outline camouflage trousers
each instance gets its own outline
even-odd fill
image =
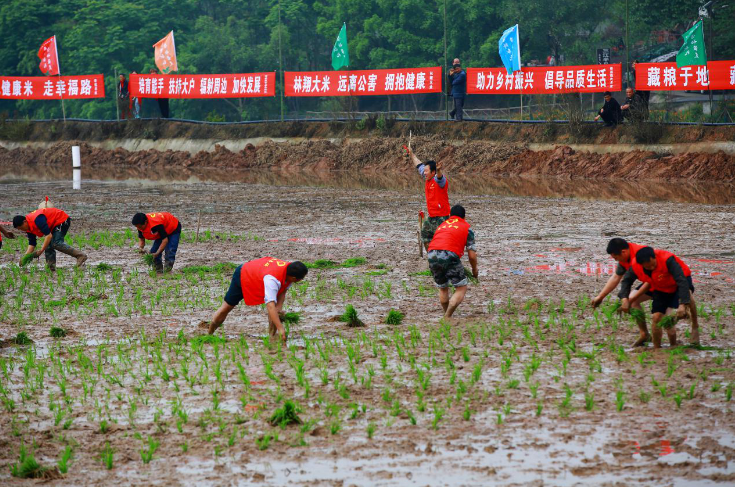
[[[424,219],[421,231],[421,237],[424,244],[428,245],[431,241],[437,228],[445,221],[448,219],[448,216],[443,216],[439,217],[429,217]]]
[[[453,252],[442,250],[433,250],[428,253],[428,261],[429,267],[437,287],[441,288],[445,288],[450,286],[459,287],[468,285],[468,279],[465,273],[465,269],[459,257]]]

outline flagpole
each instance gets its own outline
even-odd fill
[[[444,64],[443,73],[447,68],[448,64],[447,55],[447,31],[446,8],[446,0],[444,0],[443,4],[444,42]],[[450,86],[446,86],[445,101],[445,120],[448,121],[449,119],[449,101],[450,93],[449,95]],[[446,84],[448,79],[445,75],[444,83]]]
[[[55,52],[58,70],[59,81],[61,81],[61,77],[60,62],[58,54],[58,52],[56,36],[54,34],[54,42]],[[66,122],[65,109],[63,95],[63,90],[60,90],[60,94],[62,109],[63,121]]]
[[[521,73],[520,80],[520,120],[523,121],[523,93],[522,95],[523,87],[523,78],[522,65],[520,55],[520,38],[519,27],[516,23],[516,42],[517,54],[516,54],[519,64],[519,72]]]
[[[282,42],[281,31],[282,27],[281,18],[281,0],[278,0],[278,22],[279,28],[278,32],[279,52],[279,68],[281,73],[281,77],[282,87],[280,91],[280,118],[283,123],[284,120],[284,97],[285,85],[283,65],[282,58]]]

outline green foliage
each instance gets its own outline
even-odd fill
[[[94,2],[5,0],[0,6],[0,31],[6,34],[0,47],[0,72],[9,75],[40,76],[36,53],[44,32],[57,34],[62,73],[84,74],[105,73],[106,99],[66,100],[66,116],[115,119],[115,73],[145,72],[154,67],[152,44],[162,38],[170,29],[174,29],[180,73],[225,73],[273,71],[278,68],[279,36],[282,41],[283,67],[288,70],[331,70],[330,52],[342,22],[347,20],[351,69],[435,66],[444,64],[443,11],[441,2],[385,1],[286,0],[282,2],[142,0],[101,0]],[[503,30],[522,19],[521,48],[522,61],[545,60],[549,54],[563,54],[567,65],[594,63],[596,47],[622,47],[625,35],[625,2],[612,2],[601,13],[599,2],[539,2],[535,0],[494,1],[468,0],[447,5],[447,47],[449,58],[460,57],[466,66],[480,67],[499,66],[498,40]],[[678,37],[668,46],[659,45],[653,31],[679,32],[697,13],[690,0],[639,0],[630,6],[628,43],[632,46],[631,59],[649,60],[665,46],[670,52],[679,41]],[[274,118],[280,114],[279,97],[244,99],[171,100],[171,112],[176,117],[215,121]],[[716,59],[735,58],[735,29],[731,29],[731,9],[716,11],[711,32]],[[61,103],[29,100],[0,100],[0,111],[38,118],[61,118]],[[287,111],[328,110],[342,100],[286,98]],[[435,107],[438,96],[429,94],[395,98],[394,105]],[[142,109],[144,117],[157,116],[157,104],[145,99]],[[385,100],[366,96],[359,104],[385,108]],[[382,131],[391,122],[381,115],[374,123]],[[709,36],[710,19],[705,19],[705,34]],[[360,121],[358,126],[369,128],[370,121]]]
[[[154,259],[155,261],[154,255],[150,253],[145,253],[142,258],[145,264],[149,266],[153,266],[154,264]]]
[[[390,309],[385,319],[385,324],[396,325],[400,325],[405,315],[401,311],[394,309]]]
[[[218,344],[220,345],[226,343],[225,339],[215,335],[203,335],[192,338],[190,341],[190,343],[200,346],[206,344]]]
[[[180,272],[186,274],[214,273],[219,273],[232,272],[236,267],[237,269],[237,264],[230,262],[225,262],[223,263],[219,263],[212,266],[196,265],[186,266],[180,269]]]
[[[355,257],[346,259],[343,263],[339,263],[331,260],[325,259],[319,259],[312,262],[304,262],[307,268],[314,269],[325,269],[348,268],[355,267],[367,263],[367,259],[363,257]]]
[[[103,262],[100,262],[96,267],[97,270],[103,272],[109,271],[113,270],[113,266]]]
[[[27,253],[29,254],[24,254],[21,258],[20,264],[22,267],[25,266],[32,261],[35,257],[33,253]]]
[[[678,321],[678,319],[673,315],[667,315],[662,318],[658,324],[661,328],[666,329],[670,329],[675,326]]]
[[[22,444],[19,453],[19,463],[11,464],[10,468],[12,476],[18,478],[38,478],[51,477],[53,472],[50,468],[40,465],[33,455],[33,452],[29,452],[24,444]]]
[[[60,327],[52,326],[50,329],[50,336],[54,338],[62,338],[66,336],[67,334],[66,330]]]
[[[282,428],[292,424],[302,424],[302,420],[297,416],[301,411],[300,405],[291,400],[286,400],[282,407],[276,409],[269,419],[269,423],[273,426],[279,426]]]
[[[339,321],[346,323],[349,327],[359,327],[364,326],[364,323],[359,319],[357,311],[352,304],[348,304],[345,309],[345,312],[339,317]]]
[[[14,339],[15,344],[23,346],[32,344],[33,342],[28,336],[26,332],[19,332]]]
[[[478,284],[479,280],[473,276],[472,271],[466,267],[464,268],[465,274],[470,283],[474,284]]]

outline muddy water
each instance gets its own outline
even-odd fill
[[[282,432],[284,439],[261,453],[253,441],[266,430],[263,419],[250,419],[241,429],[248,435],[223,457],[216,456],[193,422],[209,406],[207,388],[196,397],[183,388],[177,395],[166,385],[139,417],[140,431],[154,436],[154,411],[180,396],[192,414],[192,427],[177,437],[172,426],[153,462],[144,466],[121,406],[113,411],[120,423],[107,438],[95,432],[95,424],[80,414],[67,434],[81,444],[67,482],[98,485],[221,485],[225,484],[300,485],[628,485],[636,483],[663,485],[731,485],[735,477],[735,437],[732,402],[723,401],[725,385],[735,380],[732,360],[718,361],[735,347],[735,319],[729,311],[720,317],[703,319],[702,342],[722,351],[686,351],[690,358],[667,380],[667,355],[650,353],[651,365],[638,365],[639,352],[628,347],[635,337],[631,328],[578,331],[577,351],[588,353],[608,339],[626,349],[630,361],[619,364],[610,351],[602,354],[597,378],[588,384],[589,364],[578,356],[571,356],[568,375],[559,380],[559,349],[548,341],[535,350],[518,334],[504,344],[472,350],[472,363],[458,365],[464,378],[484,352],[487,361],[469,422],[462,419],[462,405],[455,405],[436,431],[431,428],[431,410],[420,417],[415,406],[414,383],[402,388],[392,384],[400,401],[420,418],[417,427],[381,412],[383,383],[368,391],[353,387],[353,401],[369,405],[368,415],[345,424],[343,433],[331,436],[325,419],[307,436],[308,447],[290,447],[297,429]],[[292,343],[301,351],[306,338],[343,336],[354,340],[359,332],[330,320],[353,302],[370,332],[389,337],[395,330],[382,323],[389,307],[406,313],[406,326],[416,325],[424,332],[438,322],[439,308],[430,277],[415,275],[427,268],[416,247],[416,214],[424,208],[421,181],[413,175],[239,173],[221,172],[155,173],[108,169],[85,172],[82,192],[71,190],[71,170],[44,172],[14,169],[1,175],[0,222],[36,206],[46,194],[73,217],[71,233],[129,229],[129,218],[137,211],[168,210],[179,216],[185,231],[202,230],[256,235],[258,239],[180,245],[177,267],[226,261],[239,262],[266,255],[305,260],[367,257],[367,266],[310,272],[311,290],[323,283],[322,298],[289,296],[287,307],[302,314]],[[735,212],[731,188],[647,183],[636,185],[595,181],[523,180],[474,180],[468,175],[453,178],[450,201],[463,204],[477,235],[481,283],[471,286],[457,316],[461,324],[505,320],[489,309],[502,307],[509,297],[520,307],[531,298],[566,302],[566,320],[578,297],[596,294],[614,269],[603,248],[612,235],[674,251],[692,266],[699,302],[710,310],[735,304],[735,243],[732,239]],[[67,345],[84,337],[93,357],[95,347],[107,340],[114,345],[145,328],[150,337],[160,332],[197,334],[194,324],[211,316],[212,306],[139,316],[79,316],[62,310],[53,318],[76,333]],[[237,307],[224,327],[227,338],[236,339],[243,333],[256,344],[265,331],[262,309]],[[28,429],[38,444],[42,463],[54,464],[60,446],[47,438],[61,435],[46,421],[31,420]],[[125,247],[90,250],[90,266],[105,261],[128,271],[139,264],[139,257]],[[638,402],[639,392],[657,393],[650,383],[654,375],[659,382],[669,381],[671,395],[696,383],[696,397],[678,408],[670,397]],[[541,384],[538,398],[532,398],[520,370],[532,354],[544,355],[557,352],[533,377]],[[283,387],[306,407],[305,417],[324,418],[315,396],[306,399],[296,388],[288,365],[282,363]],[[1,440],[8,446],[0,455],[3,465],[16,461],[20,439],[10,432],[11,414],[2,410]],[[511,373],[523,385],[494,393],[507,383],[498,365],[513,341],[520,356]],[[250,404],[238,410],[241,392],[234,372],[222,396],[221,410],[245,414]],[[366,282],[380,289],[392,286],[385,296],[347,297],[338,282]],[[49,344],[47,320],[22,325],[45,357]],[[108,437],[117,450],[116,467],[108,473],[99,461],[99,453]],[[556,412],[568,382],[573,389],[575,411],[567,418]],[[257,390],[267,379],[257,353],[246,370]],[[449,375],[440,365],[432,370],[433,393],[444,394]],[[618,379],[624,383],[628,404],[616,412],[615,392]],[[596,395],[596,407],[584,411],[584,386]],[[2,338],[13,336],[19,329],[16,323],[0,323]],[[209,282],[212,299],[221,297],[227,282]],[[7,248],[0,251],[0,267],[18,260]],[[366,350],[364,364],[379,370],[379,362]],[[369,420],[378,424],[373,440],[365,436]],[[315,388],[319,382],[317,368],[306,371]],[[329,371],[348,377],[344,361]],[[323,391],[329,401],[339,402],[331,385]],[[33,409],[18,402],[20,421]],[[159,282],[147,278],[146,299]],[[512,410],[499,425],[498,412],[506,406]],[[0,484],[11,482],[6,468],[0,475]],[[178,445],[186,439],[192,444],[185,454]],[[23,358],[24,349],[1,353]],[[390,356],[392,367],[410,365]],[[537,418],[537,402],[544,401],[545,411]],[[382,263],[387,273],[369,276]],[[59,266],[70,267],[70,260],[60,255]],[[579,321],[592,318],[588,309]]]

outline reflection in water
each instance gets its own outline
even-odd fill
[[[712,204],[735,204],[735,187],[729,183],[699,182],[664,182],[652,180],[638,181],[514,177],[501,177],[480,173],[452,174],[452,191],[457,194],[548,197],[635,201],[667,201]],[[159,182],[217,182],[230,183],[235,182],[276,186],[319,186],[352,189],[381,189],[416,192],[422,192],[422,185],[417,183],[419,176],[412,171],[359,170],[350,172],[340,171],[293,171],[204,168],[185,168],[98,166],[88,166],[83,169],[83,179],[103,181],[147,180]],[[71,168],[52,166],[5,166],[0,169],[0,184],[27,181],[45,181],[68,180],[71,184]]]

